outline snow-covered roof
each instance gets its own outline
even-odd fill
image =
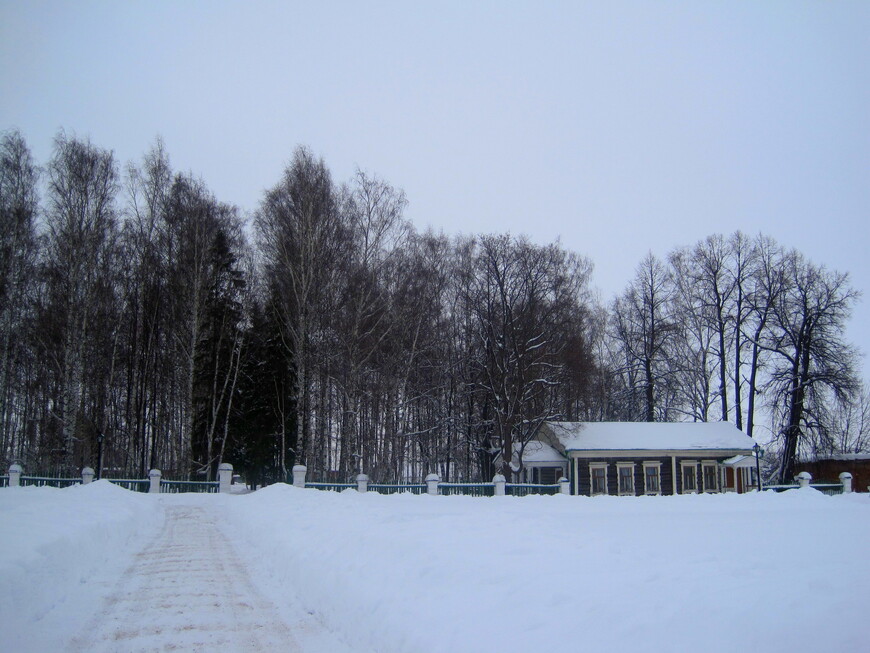
[[[534,463],[557,463],[561,464],[565,463],[565,457],[548,444],[535,440],[528,442],[523,453],[523,461],[525,464]],[[519,443],[514,443],[514,458],[518,457],[520,447]]]
[[[866,453],[852,453],[850,454],[836,454],[824,456],[818,456],[816,460],[850,461],[870,460],[870,454]]]
[[[720,462],[725,465],[734,468],[750,467],[754,466],[757,462],[753,456],[749,455],[736,455],[724,460]]]
[[[751,450],[755,442],[729,422],[690,422],[668,423],[628,422],[548,422],[547,426],[566,451],[576,450]]]

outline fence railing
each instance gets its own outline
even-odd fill
[[[844,490],[842,484],[811,484],[810,486],[818,490],[827,495],[831,496],[843,494]]]
[[[356,483],[320,482],[306,482],[307,467],[298,463],[292,470],[293,485],[297,487],[330,491],[342,491],[355,488],[360,492],[374,492],[382,494],[401,494],[454,496],[458,495],[487,497],[508,495],[518,497],[534,495],[570,494],[570,484],[564,477],[556,484],[507,483],[503,475],[497,473],[491,482],[442,482],[439,476],[434,473],[428,475],[423,483],[372,483],[367,475],[361,472],[356,477]]]
[[[160,493],[219,493],[219,482],[171,480],[165,480],[161,479],[160,488]]]
[[[418,495],[424,494],[428,491],[426,484],[382,484],[376,483],[367,485],[368,491],[373,491],[382,494],[399,494],[406,493]]]
[[[820,491],[829,496],[837,495],[852,492],[852,483],[853,477],[851,473],[847,472],[843,472],[839,474],[840,483],[811,483],[812,477],[810,473],[803,471],[798,474],[795,478],[797,484],[766,485],[762,489],[780,492],[807,487],[811,487]]]
[[[329,491],[341,492],[347,489],[357,489],[357,483],[341,483],[319,482],[306,482],[304,486],[307,488]]]
[[[439,483],[438,488],[439,494],[445,496],[461,495],[466,496],[475,496],[490,497],[495,495],[495,487],[493,483]]]
[[[117,485],[131,491],[144,493],[148,493],[150,488],[150,481],[146,479],[119,479],[107,478],[107,480],[113,484]]]
[[[839,495],[844,493],[843,483],[812,483],[808,486],[820,491],[825,494],[831,496]],[[776,492],[783,492],[789,490],[798,489],[802,486],[798,484],[779,484],[777,485],[767,485],[763,486],[763,490],[768,490]]]
[[[5,476],[0,476],[0,488],[7,487],[9,486],[9,476],[7,475]]]
[[[21,475],[19,482],[19,486],[45,487],[64,488],[74,486],[82,483],[82,478],[76,478],[45,477],[37,476],[25,476]]]
[[[505,487],[507,495],[514,496],[543,495],[555,495],[561,493],[561,488],[560,484],[517,484],[507,483]]]

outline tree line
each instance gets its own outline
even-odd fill
[[[39,167],[20,133],[9,131],[0,143],[0,456],[45,474],[70,474],[88,464],[106,475],[143,477],[151,467],[177,478],[214,478],[220,462],[232,462],[253,485],[285,480],[293,463],[304,462],[315,480],[344,480],[361,470],[381,481],[417,480],[434,470],[446,480],[475,480],[517,470],[510,465],[544,420],[727,420],[752,436],[762,418],[773,435],[777,476],[789,479],[796,456],[827,452],[855,452],[870,449],[870,405],[853,368],[857,354],[841,334],[857,296],[846,275],[829,270],[763,236],[715,235],[660,260],[650,254],[641,262],[631,283],[612,303],[604,305],[591,285],[592,262],[555,242],[543,246],[507,233],[454,237],[416,230],[406,218],[406,195],[379,177],[360,171],[344,183],[336,183],[324,161],[301,146],[250,217],[220,200],[194,175],[175,171],[159,139],[141,161],[121,169],[112,152],[61,131],[49,162]]]

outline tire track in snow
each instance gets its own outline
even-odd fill
[[[186,505],[167,505],[164,526],[155,539],[141,551],[121,577],[102,609],[71,643],[71,650],[79,652],[190,651],[301,651],[287,625],[279,617],[273,604],[260,595],[251,582],[246,569],[230,543],[223,537],[211,512],[202,506]]]

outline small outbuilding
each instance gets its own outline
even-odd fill
[[[870,492],[870,454],[864,453],[852,453],[850,454],[835,454],[820,456],[813,460],[796,463],[795,468],[795,473],[804,471],[810,473],[816,482],[827,483],[840,483],[840,474],[847,472],[853,475],[852,486],[856,492]]]
[[[521,483],[546,484],[557,484],[560,478],[568,478],[568,461],[567,457],[548,444],[540,440],[531,440],[522,449],[518,443],[514,446],[513,468],[521,470],[514,473],[513,481]],[[520,456],[522,460],[522,467],[518,464]]]
[[[691,494],[701,492],[744,492],[755,488],[757,481],[757,444],[732,424],[724,422],[657,423],[600,422],[544,422],[534,438],[561,457],[567,467],[572,493],[578,495],[646,495]]]

